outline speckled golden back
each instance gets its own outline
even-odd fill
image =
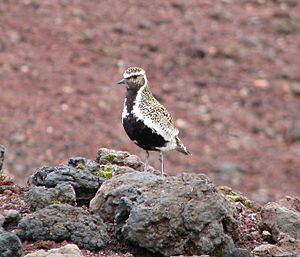
[[[147,118],[151,119],[153,123],[158,123],[163,131],[170,137],[174,137],[174,136],[178,135],[179,131],[175,127],[173,119],[171,115],[164,106],[159,103],[157,99],[153,96],[148,86],[148,85],[143,88],[143,90],[141,94],[141,99],[138,104],[138,107],[142,114]]]

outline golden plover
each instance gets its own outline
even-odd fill
[[[190,153],[178,137],[179,131],[175,126],[172,117],[165,107],[158,102],[151,93],[145,71],[141,68],[137,67],[131,67],[126,69],[123,75],[124,78],[116,84],[125,84],[127,89],[122,116],[122,121],[124,129],[131,140],[137,145],[146,151],[145,166],[144,171],[147,171],[149,156],[149,151],[160,151],[161,172],[162,176],[164,171],[163,156],[163,152],[175,149],[176,150],[184,154],[189,155]]]

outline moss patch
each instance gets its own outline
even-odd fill
[[[86,168],[85,165],[81,164],[78,164],[76,167],[76,169],[84,170]]]
[[[229,195],[229,197],[232,201],[237,202],[241,200],[241,197],[238,195]]]
[[[244,204],[247,208],[251,208],[250,209],[254,207],[254,202],[250,200],[246,200],[245,199]]]
[[[57,199],[53,199],[51,202],[51,204],[62,204],[62,202],[61,201]]]
[[[113,166],[111,165],[104,165],[99,167],[101,168],[97,171],[93,171],[92,174],[99,178],[104,178],[108,179],[112,178],[113,174]]]
[[[115,154],[111,153],[109,153],[106,157],[106,158],[109,162],[113,162],[115,160],[116,156]]]
[[[234,192],[231,188],[222,185],[218,187],[226,197],[228,197],[231,201],[236,202],[241,202],[245,207],[250,209],[254,208],[254,202],[241,195],[236,192]]]

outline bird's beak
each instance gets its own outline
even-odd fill
[[[125,78],[117,82],[117,84],[126,84],[126,79]]]

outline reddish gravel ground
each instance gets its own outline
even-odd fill
[[[94,159],[98,148],[103,147],[126,150],[144,157],[144,153],[129,140],[123,130],[120,118],[125,90],[114,83],[122,77],[123,69],[134,64],[146,69],[152,90],[157,97],[171,112],[181,133],[181,137],[192,153],[193,157],[187,157],[176,152],[169,152],[166,157],[166,169],[169,174],[184,172],[205,172],[218,184],[225,184],[243,192],[252,199],[262,202],[281,198],[285,195],[300,195],[300,58],[300,4],[298,0],[283,0],[165,1],[125,1],[31,0],[13,1],[0,1],[0,82],[1,86],[0,103],[0,143],[7,147],[5,168],[19,184],[25,184],[27,177],[37,168],[43,165],[53,165],[66,161],[67,157],[79,155]],[[234,163],[240,167],[233,171],[216,172],[217,167],[227,162]],[[151,155],[151,163],[158,168],[157,153]]]

